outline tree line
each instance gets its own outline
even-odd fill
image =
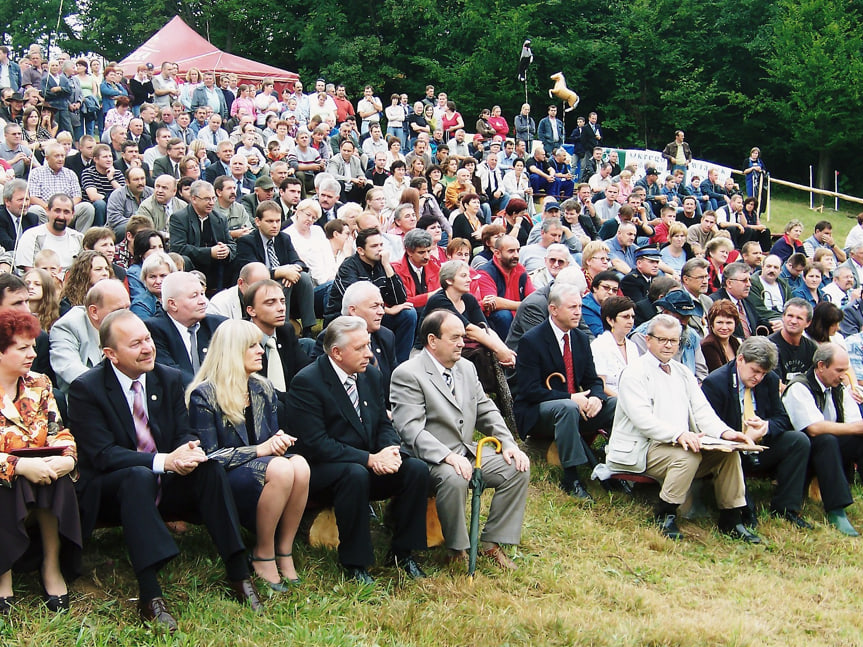
[[[298,72],[307,85],[318,75],[346,85],[350,97],[358,97],[364,84],[372,84],[387,106],[390,92],[407,92],[412,99],[421,97],[428,82],[449,93],[469,125],[483,107],[499,104],[511,125],[526,93],[515,74],[523,40],[530,37],[535,60],[528,73],[528,95],[537,121],[546,111],[551,74],[561,71],[582,100],[577,110],[566,115],[567,129],[575,127],[575,115],[598,111],[609,146],[662,149],[678,127],[684,130],[696,156],[738,168],[752,146],[759,146],[773,175],[805,181],[809,164],[818,164],[820,184],[832,186],[833,169],[841,170],[842,191],[863,193],[862,163],[855,149],[863,134],[863,24],[860,0],[605,0],[375,0],[188,0],[183,3],[155,0],[139,3],[93,0],[62,4],[64,14],[57,30],[61,0],[45,0],[21,10],[21,4],[7,3],[0,9],[0,24],[8,25],[3,38],[20,53],[28,44],[47,40],[71,52],[91,51],[116,61],[128,55],[177,13],[192,27],[226,51]]]

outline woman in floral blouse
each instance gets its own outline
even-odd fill
[[[63,428],[48,377],[30,371],[35,356],[35,340],[40,331],[38,320],[32,314],[15,310],[0,311],[0,547],[0,614],[9,614],[12,609],[12,567],[19,571],[40,569],[45,604],[52,612],[69,609],[69,597],[65,578],[73,578],[80,572],[81,532],[77,501],[71,476],[76,466],[76,449],[74,439],[68,429]],[[31,544],[28,527],[30,521],[38,523],[41,540]]]

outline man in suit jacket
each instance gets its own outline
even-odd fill
[[[647,352],[634,360],[621,375],[613,431],[606,449],[606,465],[614,472],[643,473],[663,483],[654,515],[663,535],[677,541],[683,537],[676,523],[677,509],[685,500],[695,478],[712,473],[717,505],[720,509],[719,528],[724,534],[751,543],[760,543],[760,538],[743,525],[740,511],[746,507],[745,486],[739,452],[701,451],[703,436],[753,444],[747,436],[731,428],[716,415],[689,369],[673,359],[682,335],[682,324],[671,315],[659,314],[648,323],[646,340]]]
[[[661,258],[657,249],[652,246],[647,246],[638,249],[635,253],[635,268],[620,280],[620,289],[624,296],[628,297],[635,302],[639,301],[647,297],[649,287],[651,282],[657,275]]]
[[[191,111],[196,111],[198,107],[204,107],[209,106],[213,108],[214,112],[220,116],[222,120],[227,120],[228,116],[227,104],[224,95],[219,88],[215,86],[215,78],[212,72],[205,71],[203,74],[203,82],[193,91],[191,102]]]
[[[297,450],[311,464],[310,496],[315,500],[333,504],[340,537],[339,558],[350,577],[364,583],[374,582],[367,568],[374,560],[369,525],[369,500],[392,498],[390,510],[394,526],[390,558],[412,578],[425,577],[411,553],[426,548],[425,514],[429,480],[428,469],[421,460],[401,454],[399,437],[394,430],[387,414],[382,378],[378,369],[368,366],[371,354],[365,320],[355,317],[338,317],[327,328],[323,344],[326,353],[295,376],[288,394],[287,414],[294,434],[298,436]]]
[[[260,329],[262,336],[261,345],[264,350],[260,374],[268,378],[273,385],[280,403],[278,414],[280,428],[287,429],[291,426],[285,415],[285,405],[290,385],[295,375],[312,361],[299,344],[291,324],[286,324],[286,300],[280,283],[266,278],[248,286],[243,295],[245,309],[250,321]]]
[[[176,197],[177,181],[171,175],[161,175],[155,178],[153,195],[141,202],[136,215],[146,215],[152,220],[157,231],[167,234],[168,230],[168,223],[172,215],[181,211],[189,206],[186,202]]]
[[[287,300],[302,323],[304,336],[310,336],[310,331],[317,321],[314,309],[314,288],[307,266],[296,251],[289,235],[281,231],[282,211],[278,204],[269,200],[259,204],[255,216],[256,230],[237,239],[237,267],[241,267],[251,262],[260,262],[265,264],[270,272],[270,278],[281,283]]]
[[[592,501],[591,497],[579,479],[577,467],[589,461],[589,450],[581,435],[589,436],[601,429],[610,429],[617,399],[605,396],[602,380],[597,376],[587,336],[577,329],[581,316],[581,291],[573,285],[553,285],[550,291],[548,305],[549,319],[526,333],[520,340],[516,368],[517,394],[513,406],[520,436],[550,437],[555,440],[564,472],[560,488],[581,500]]]
[[[162,308],[158,314],[146,321],[157,350],[157,362],[180,371],[185,385],[191,383],[207,353],[211,337],[220,323],[226,320],[223,316],[206,314],[207,300],[199,280],[190,272],[175,272],[168,275],[163,282],[161,294]]]
[[[129,121],[128,130],[126,134],[126,139],[136,144],[140,153],[142,154],[155,144],[142,119],[136,117]]]
[[[6,182],[3,188],[3,204],[0,208],[0,245],[5,250],[10,252],[14,251],[22,232],[39,224],[38,216],[34,213],[23,210],[27,197],[27,182],[22,179],[16,178]]]
[[[723,287],[712,294],[710,298],[714,303],[721,299],[727,299],[731,301],[740,315],[740,321],[735,328],[734,335],[741,339],[746,338],[756,333],[758,326],[765,326],[771,331],[770,323],[765,320],[759,320],[754,299],[749,298],[751,289],[751,280],[749,267],[745,263],[737,262],[726,266],[723,275]]]
[[[600,128],[598,124],[598,116],[594,111],[589,114],[587,125],[582,129],[581,136],[581,141],[584,153],[583,161],[586,162],[593,156],[594,148],[601,145],[602,138]]]
[[[227,140],[219,143],[216,149],[216,155],[217,159],[205,169],[202,178],[212,184],[216,178],[222,175],[231,176],[230,162],[234,154],[234,144]]]
[[[767,337],[753,336],[742,342],[735,360],[712,372],[702,383],[702,390],[714,411],[731,429],[739,429],[757,443],[770,447],[765,452],[744,458],[744,468],[748,458],[758,470],[775,470],[777,487],[770,504],[771,514],[806,529],[813,527],[799,514],[802,507],[810,443],[804,432],[793,429],[780,397],[778,376],[773,371],[778,363],[778,353],[775,345]],[[749,416],[744,421],[744,413]]]
[[[164,174],[169,175],[177,180],[181,178],[183,174],[179,165],[186,153],[186,146],[184,142],[178,138],[173,138],[168,141],[166,156],[158,157],[153,163],[152,174],[155,178]]]
[[[519,544],[530,476],[528,458],[518,447],[495,404],[484,393],[473,364],[461,357],[466,329],[458,317],[448,311],[438,310],[425,317],[420,330],[424,351],[398,367],[394,373],[391,393],[394,425],[408,451],[428,464],[445,542],[452,558],[463,560],[470,545],[465,519],[467,491],[478,446],[474,439],[475,430],[498,439],[503,447],[501,455],[487,447],[482,458],[483,478],[495,491],[489,515],[481,536],[483,553],[504,569],[514,569],[515,565],[501,549],[501,544]]]
[[[70,427],[77,441],[80,476],[77,486],[85,535],[90,535],[98,519],[121,523],[130,559],[139,585],[138,611],[143,622],[155,622],[171,632],[178,628],[166,605],[157,577],[159,569],[180,552],[161,517],[195,512],[204,522],[227,568],[231,590],[238,600],[248,602],[257,611],[262,605],[249,578],[239,520],[227,476],[218,461],[208,461],[190,430],[180,373],[155,364],[155,348],[145,325],[132,313],[123,309],[105,318],[100,334],[106,360],[77,379],[70,389]]]
[[[334,176],[341,186],[341,195],[344,200],[361,204],[365,202],[365,195],[372,183],[366,178],[362,163],[359,157],[354,154],[355,149],[353,141],[346,139],[341,142],[339,154],[331,156],[327,168],[327,172]]]
[[[171,250],[189,258],[196,269],[201,271],[207,276],[207,290],[213,293],[227,286],[230,281],[230,270],[237,253],[237,244],[228,232],[226,220],[212,209],[216,200],[214,187],[209,183],[198,179],[190,186],[192,204],[171,216],[169,223]]]
[[[64,393],[68,392],[70,384],[79,376],[102,361],[102,353],[99,340],[99,327],[107,315],[114,311],[130,308],[130,298],[125,286],[119,280],[107,279],[99,282],[90,289],[86,295],[84,305],[74,307],[62,317],[55,322],[50,331],[50,361],[55,374],[58,388]]]

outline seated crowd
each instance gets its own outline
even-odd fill
[[[179,552],[165,521],[189,519],[205,525],[224,564],[230,594],[258,611],[263,605],[252,577],[278,593],[301,583],[292,548],[306,506],[333,508],[339,532],[338,558],[349,579],[373,584],[369,501],[389,499],[389,561],[413,579],[425,577],[417,555],[426,548],[426,506],[433,495],[450,561],[467,562],[466,500],[480,433],[498,439],[501,451],[482,450],[483,478],[495,495],[479,540],[481,554],[500,569],[517,568],[504,547],[520,543],[531,468],[519,440],[554,440],[562,468],[560,488],[579,502],[593,501],[585,482],[589,468],[602,479],[642,475],[661,484],[655,518],[664,537],[681,539],[677,516],[695,478],[713,475],[720,532],[758,544],[756,506],[747,492],[746,477],[769,472],[776,482],[769,513],[801,529],[813,527],[801,514],[808,475],[817,476],[828,522],[844,535],[858,536],[846,515],[854,466],[863,459],[863,234],[854,231],[843,251],[824,220],[804,242],[802,223],[791,220],[776,243],[760,220],[758,194],[744,197],[733,182],[719,186],[716,169],[685,184],[691,154],[680,130],[665,151],[669,171],[661,187],[657,168],[619,167],[616,151],[603,149],[595,112],[578,124],[575,156],[562,147],[566,137],[553,105],[536,128],[526,105],[515,119],[515,139],[498,107],[483,111],[470,140],[454,103],[431,86],[415,105],[396,93],[386,109],[368,85],[355,109],[341,87],[318,80],[311,95],[298,82],[277,95],[267,79],[261,89],[194,69],[180,82],[174,62],[141,69],[129,85],[111,64],[100,82],[84,60],[51,62],[40,85],[32,65],[25,77],[0,46],[4,130],[0,273],[0,519],[8,541],[0,562],[0,613],[13,611],[12,572],[40,567],[47,607],[69,609],[68,580],[80,574],[82,546],[99,524],[120,525],[137,583],[140,618],[175,631],[178,625],[163,597],[157,573]],[[47,96],[38,106],[58,119],[51,135],[31,142],[22,94],[35,87]],[[593,441],[607,436],[604,462],[598,461]],[[41,543],[29,540],[33,520],[40,527]],[[247,553],[242,528],[255,536]],[[725,442],[745,451],[714,451]]]

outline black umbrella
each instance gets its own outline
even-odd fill
[[[473,491],[471,503],[471,514],[469,534],[470,544],[468,575],[472,578],[475,572],[479,540],[479,522],[481,498],[485,485],[481,470],[482,458],[482,448],[484,444],[489,443],[495,445],[495,452],[499,454],[502,450],[501,442],[496,437],[485,436],[477,444],[475,464],[469,484]]]

